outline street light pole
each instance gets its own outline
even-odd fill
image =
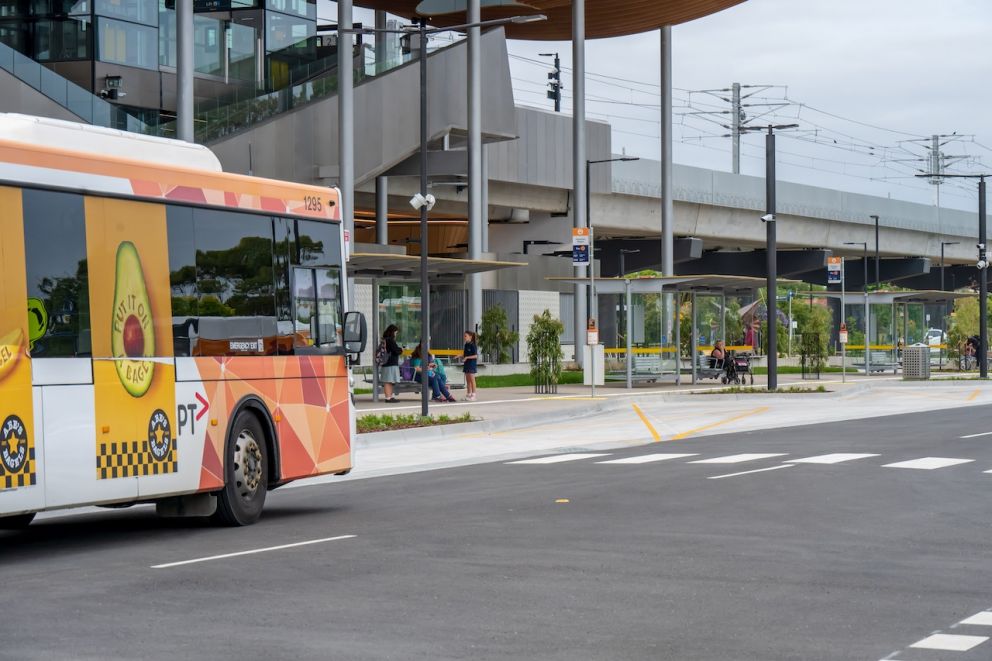
[[[979,366],[980,378],[988,379],[988,312],[987,308],[988,286],[987,273],[988,269],[987,250],[986,203],[986,183],[985,176],[980,176],[978,188],[979,196],[979,242],[978,246],[979,254],[979,272],[980,276],[979,303],[980,337]]]
[[[766,139],[766,214],[761,218],[766,226],[766,258],[767,326],[768,352],[767,357],[768,389],[773,391],[777,389],[777,355],[778,349],[777,326],[777,250],[776,211],[776,174],[775,165],[776,151],[774,130],[797,128],[799,124],[783,124],[764,127],[741,127],[741,130],[767,130]]]
[[[428,205],[423,203],[420,208],[420,263],[421,321],[421,416],[429,415],[429,371],[428,367],[430,360],[430,297],[428,271],[429,236]],[[420,118],[420,193],[425,199],[428,193],[428,133],[427,64],[427,20],[422,17],[419,22]]]
[[[767,360],[768,382],[767,386],[770,391],[777,390],[777,231],[775,219],[776,202],[775,139],[773,127],[769,125],[766,137],[766,237],[767,277],[766,285],[768,318],[767,329],[768,351]]]
[[[979,223],[978,234],[978,259],[977,266],[979,273],[979,327],[980,345],[978,359],[980,378],[988,379],[988,311],[987,306],[988,286],[987,221],[986,179],[992,174],[942,174],[941,178],[965,178],[978,179],[978,219]],[[918,177],[924,176],[929,177],[933,175],[914,175]]]

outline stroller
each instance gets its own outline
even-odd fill
[[[721,382],[726,385],[732,383],[736,385],[747,384],[748,376],[750,385],[754,385],[754,375],[750,363],[750,354],[740,354],[730,351],[724,362],[724,373],[721,378]]]

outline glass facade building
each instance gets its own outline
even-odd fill
[[[113,102],[133,109],[145,119],[160,112],[166,119],[174,108],[174,98],[169,90],[176,65],[176,35],[175,0],[0,0],[0,42],[39,62],[95,94],[109,97]],[[214,99],[279,89],[288,85],[296,68],[312,64],[318,56],[316,0],[194,0],[194,58],[197,97]],[[109,79],[113,78],[119,92],[110,93]]]

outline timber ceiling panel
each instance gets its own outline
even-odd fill
[[[608,38],[656,30],[664,26],[680,24],[718,12],[741,3],[746,0],[627,0],[623,2],[615,0],[586,0],[586,29],[588,38]],[[532,12],[520,7],[483,9],[483,19],[488,20],[530,13],[547,14],[548,21],[526,24],[509,24],[505,26],[507,37],[512,39],[566,41],[571,40],[571,0],[518,0],[532,8]],[[414,17],[420,0],[356,0],[356,5],[385,11],[406,18]],[[432,25],[439,26],[464,24],[464,13],[432,17]]]

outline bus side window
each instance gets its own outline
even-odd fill
[[[293,271],[294,334],[294,348],[301,349],[312,347],[320,347],[325,351],[329,350],[334,351],[343,347],[342,336],[340,286],[340,271],[337,267],[312,269],[296,267]]]
[[[193,355],[198,334],[199,319],[198,306],[192,208],[187,207],[169,206],[167,210],[167,223],[171,305],[172,311],[174,355],[180,357]]]
[[[89,357],[92,353],[84,201],[81,195],[25,188],[23,192],[23,209],[26,265],[31,353],[34,358],[59,357]]]

